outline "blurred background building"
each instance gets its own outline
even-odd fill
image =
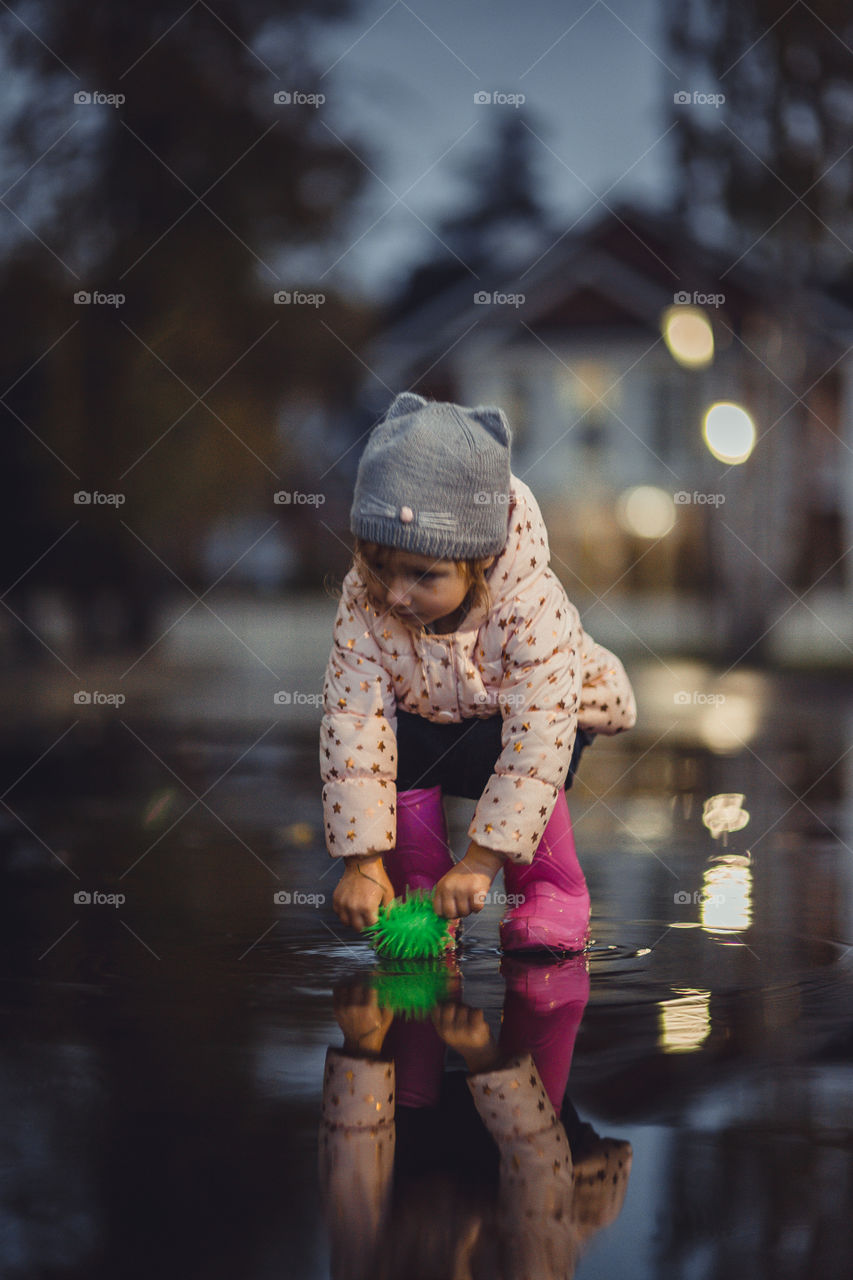
[[[748,269],[693,240],[685,219],[625,207],[603,213],[544,249],[524,271],[493,259],[480,271],[491,287],[474,290],[466,277],[415,298],[386,326],[371,348],[371,364],[386,383],[408,387],[428,364],[417,385],[423,393],[464,403],[494,402],[506,408],[515,427],[514,469],[537,493],[548,523],[554,567],[573,596],[589,608],[606,592],[611,610],[628,615],[635,631],[667,649],[666,626],[679,646],[711,653],[750,651],[783,611],[787,614],[767,647],[776,657],[823,660],[850,657],[849,605],[853,568],[845,554],[853,535],[853,472],[849,414],[853,312],[824,288],[800,289],[791,323],[792,294],[770,269]],[[810,626],[810,609],[786,610],[793,596],[820,585],[820,611],[833,621],[833,629]],[[720,437],[711,440],[702,425],[715,405]],[[823,366],[827,372],[806,387],[802,375]]]
[[[363,437],[398,390],[503,405],[515,427],[515,467],[540,497],[551,534],[554,565],[572,595],[608,634],[621,616],[621,641],[724,658],[848,664],[853,650],[850,555],[853,520],[849,123],[853,115],[853,66],[835,6],[793,6],[765,32],[759,4],[685,4],[595,5],[573,14],[543,2],[525,26],[509,5],[498,5],[504,37],[485,52],[476,15],[440,3],[427,17],[404,5],[197,4],[183,11],[162,0],[144,9],[27,3],[0,19],[7,103],[1,153],[6,177],[0,257],[6,329],[2,346],[3,644],[21,658],[153,643],[169,600],[216,586],[272,601],[346,571],[348,499]],[[415,46],[422,61],[407,82],[399,58]]]

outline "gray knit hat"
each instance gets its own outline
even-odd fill
[[[382,421],[371,432],[359,464],[350,521],[351,531],[362,539],[441,559],[475,559],[499,553],[507,541],[511,431],[503,411],[489,407],[467,408],[449,403],[431,402],[413,393],[398,394]]]

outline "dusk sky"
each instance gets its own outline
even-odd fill
[[[470,159],[487,141],[495,111],[514,112],[512,103],[477,104],[475,93],[525,95],[524,109],[541,140],[537,142],[541,199],[561,227],[587,211],[632,196],[659,203],[667,194],[672,151],[667,108],[680,84],[665,44],[660,0],[511,0],[364,1],[353,20],[323,26],[314,45],[320,83],[293,87],[327,94],[322,119],[332,128],[362,141],[352,147],[374,172],[366,182],[353,232],[335,251],[342,256],[327,278],[373,293],[389,288],[411,257],[438,245],[427,230],[462,195],[461,175]]]

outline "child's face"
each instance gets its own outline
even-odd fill
[[[448,618],[461,606],[468,592],[469,583],[462,566],[451,560],[434,560],[430,557],[389,548],[380,548],[375,557],[371,557],[370,566],[375,576],[374,591],[381,606],[409,623],[430,625]]]

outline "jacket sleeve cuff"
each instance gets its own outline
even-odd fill
[[[501,1068],[469,1077],[467,1083],[476,1107],[484,1123],[500,1148],[520,1140],[540,1140],[546,1135],[556,1151],[559,1146],[560,1155],[572,1158],[564,1132],[546,1092],[531,1054],[521,1053],[512,1058]],[[560,1134],[558,1143],[554,1131],[559,1128]]]
[[[505,855],[510,860],[524,865],[531,862],[551,815],[559,793],[555,787],[536,778],[493,773],[477,805],[468,833],[471,838],[484,847]]]
[[[385,779],[351,778],[326,782],[323,789],[323,802],[326,842],[329,853],[334,857],[385,851],[394,848],[396,840],[396,784]]]
[[[323,1120],[327,1125],[353,1129],[372,1129],[394,1120],[395,1084],[394,1064],[386,1060],[355,1057],[330,1048],[326,1056],[323,1091]]]

